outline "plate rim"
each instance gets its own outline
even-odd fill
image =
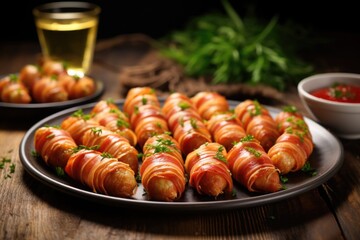
[[[36,168],[27,157],[26,146],[31,141],[30,137],[37,128],[61,116],[64,116],[79,109],[87,109],[93,107],[97,102],[77,106],[60,111],[50,115],[34,124],[25,134],[21,141],[19,149],[19,154],[22,165],[30,175],[44,184],[61,192],[95,202],[118,207],[129,207],[149,211],[160,210],[183,211],[220,210],[251,207],[258,206],[287,199],[316,188],[330,179],[342,167],[344,159],[344,153],[343,146],[338,138],[318,123],[306,117],[304,117],[310,128],[316,129],[326,133],[336,148],[337,155],[331,168],[324,174],[307,183],[305,186],[300,187],[296,186],[291,188],[272,193],[261,194],[243,199],[232,199],[197,202],[167,202],[115,197],[102,194],[96,193],[70,185],[70,183],[65,184],[50,177]],[[281,110],[268,105],[264,105],[273,115]],[[124,103],[124,99],[119,99],[114,101],[118,106]],[[230,106],[240,103],[240,101],[228,100]],[[53,174],[49,169],[47,173]]]

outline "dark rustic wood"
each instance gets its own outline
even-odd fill
[[[359,154],[360,140],[340,140],[344,148],[344,165],[336,175],[320,187],[286,200],[257,207],[219,211],[175,213],[167,212],[156,213],[103,205],[68,195],[46,186],[35,179],[25,171],[20,161],[18,152],[20,142],[29,126],[25,119],[20,123],[4,121],[0,112],[0,157],[9,158],[16,166],[15,173],[5,180],[6,169],[0,170],[0,239],[7,239],[197,239],[356,239],[360,233],[360,159]],[[143,60],[141,54],[148,49],[138,49],[132,46],[120,52],[106,48],[111,40],[99,42],[92,70],[90,74],[96,78],[104,81],[106,89],[103,99],[111,98],[116,99],[125,97],[119,77],[119,72],[123,66],[131,65]],[[0,48],[0,74],[16,72],[25,64],[35,62],[39,53],[38,43],[1,43]],[[295,87],[285,93],[281,101],[269,102],[272,106],[279,107],[286,104],[294,104],[306,115],[305,110],[301,104]]]

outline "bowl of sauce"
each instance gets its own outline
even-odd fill
[[[331,85],[331,86],[318,89],[311,92],[311,94],[315,96],[323,99],[337,102],[350,103],[360,103],[360,86],[353,85],[351,84],[339,83],[335,83]]]
[[[350,139],[360,139],[360,74],[350,73],[324,73],[310,76],[300,81],[298,85],[298,93],[301,100],[306,109],[313,118],[321,124],[326,127],[339,137]]]

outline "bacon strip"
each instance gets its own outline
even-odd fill
[[[59,75],[58,76],[59,84],[67,91],[69,100],[70,99],[75,99],[83,97],[89,96],[95,92],[96,88],[96,86],[95,81],[91,78],[87,76],[80,77],[76,76],[72,76],[67,74],[61,74]]]
[[[69,132],[72,137],[76,143],[76,144],[81,145],[83,144],[83,139],[84,133],[94,127],[100,126],[97,122],[90,118],[90,115],[87,115],[82,112],[82,110],[78,110],[78,111],[67,117],[61,122],[61,128],[64,129]]]
[[[34,83],[32,91],[31,91],[33,95],[34,100],[40,103],[65,101],[69,99],[69,95],[68,93],[60,83],[59,84],[58,76],[54,75],[50,76],[44,75],[39,80]]]
[[[280,179],[278,171],[273,164],[271,160],[264,150],[257,139],[249,135],[235,145],[228,153],[227,157],[229,164],[229,168],[231,172],[234,179],[240,183],[251,192],[275,192],[281,189]]]
[[[110,158],[104,157],[99,151],[82,149],[71,156],[65,168],[65,172],[73,179],[82,183],[90,188],[95,192],[113,196],[129,198],[134,194],[137,188],[137,183],[132,169],[127,164],[120,162],[115,158]]]
[[[228,152],[232,148],[235,143],[239,142],[242,138],[246,136],[245,130],[243,129],[242,125],[238,120],[233,113],[228,112],[224,113],[220,113],[213,116],[205,123],[211,134],[214,141],[224,146]]]
[[[145,87],[131,88],[125,99],[124,106],[124,112],[128,114],[130,118],[131,127],[135,133],[138,140],[138,144],[141,149],[144,145],[147,139],[155,135],[165,133],[169,131],[168,127],[167,122],[161,111],[161,107],[155,92],[152,88]]]
[[[125,138],[90,119],[86,121],[85,116],[79,116],[70,116],[63,120],[61,124],[61,127],[69,132],[70,134],[79,145],[84,145],[88,147],[96,147],[101,152],[106,152],[110,154],[115,158],[122,162],[127,163],[136,174],[139,166],[138,157],[138,152],[135,147],[131,146],[128,140]]]
[[[35,82],[40,79],[41,75],[41,73],[38,66],[27,64],[21,68],[19,75],[19,81],[23,83],[30,92],[30,94],[32,94],[31,91]]]
[[[190,177],[189,182],[190,186],[194,187],[200,195],[201,194],[216,197],[222,194],[226,195],[231,193],[233,188],[233,183],[230,171],[228,167],[226,159],[227,153],[225,148],[221,145],[217,143],[205,143],[195,150],[189,153],[186,158],[185,163],[185,167],[186,171]]]
[[[278,113],[274,119],[277,125],[280,134],[284,133],[288,128],[297,129],[302,131],[306,133],[312,139],[311,133],[307,124],[305,121],[303,116],[298,110],[295,106],[286,106],[284,107],[283,107],[282,111]]]
[[[129,118],[119,109],[119,107],[110,101],[100,100],[102,101],[97,102],[91,111],[92,120],[93,119],[101,125],[106,127],[111,130],[126,138],[132,146],[136,146],[137,142],[137,137],[133,130],[131,129],[130,122]]]
[[[130,116],[132,115],[134,111],[136,111],[139,106],[144,105],[152,105],[160,107],[160,103],[156,95],[156,91],[152,88],[148,87],[137,87],[129,90],[125,99],[123,107],[123,111],[129,115]]]
[[[186,180],[184,166],[184,161],[181,154],[179,145],[175,139],[166,134],[162,134],[149,138],[146,142],[143,148],[143,162],[140,168],[140,173],[143,186],[150,199],[162,201],[174,201],[181,198],[185,190]]]
[[[73,151],[77,146],[75,142],[68,132],[62,129],[53,127],[41,127],[36,130],[34,138],[34,144],[36,152],[40,154],[41,157],[48,166],[55,167],[59,167],[63,168],[66,166],[67,162]]]
[[[220,113],[228,112],[229,110],[229,105],[225,97],[216,92],[210,92],[204,91],[198,93],[190,99],[194,104],[195,107],[203,119],[208,120],[214,115]]]
[[[19,79],[17,75],[12,74],[0,79],[0,100],[4,102],[13,103],[29,103],[33,100],[32,99],[27,88],[25,86]]]
[[[281,112],[277,115],[275,119],[282,134],[280,136],[277,140],[274,146],[269,149],[268,154],[272,161],[275,166],[279,169],[281,174],[286,174],[290,172],[295,172],[301,170],[305,164],[313,150],[314,145],[310,131],[307,125],[304,120],[303,116],[294,108],[286,108]]]
[[[167,120],[170,129],[173,133],[174,138],[179,142],[182,153],[186,156],[187,154],[196,149],[203,144],[212,141],[210,132],[206,127],[201,117],[194,107],[192,103],[190,98],[183,94],[179,93],[174,93],[169,95],[164,104],[162,110]]]
[[[271,148],[270,147],[274,145],[276,140],[280,135],[277,128],[276,124],[274,120],[267,109],[256,101],[249,100],[245,100],[237,105],[234,110],[236,116],[240,121],[242,123],[245,130],[248,135],[252,135],[258,140],[266,152]]]

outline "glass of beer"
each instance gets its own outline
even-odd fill
[[[97,33],[98,23],[98,19],[101,9],[100,7],[94,4],[85,2],[54,2],[41,5],[33,9],[33,14],[35,18],[35,23],[42,52],[44,59],[48,59],[63,62],[69,75],[76,75],[80,77],[88,73],[92,63]]]

